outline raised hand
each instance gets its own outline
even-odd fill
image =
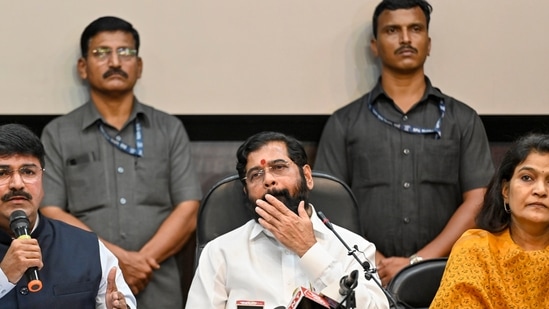
[[[301,257],[316,243],[311,220],[304,207],[304,201],[300,202],[297,215],[272,195],[266,193],[265,200],[257,200],[256,203],[257,204],[256,211],[260,217],[259,222],[262,226],[268,230],[286,247],[294,252]]]
[[[126,303],[125,297],[122,293],[117,290],[116,281],[116,276],[117,268],[113,267],[109,272],[107,279],[107,287],[105,297],[105,302],[108,309],[125,309],[129,308]]]

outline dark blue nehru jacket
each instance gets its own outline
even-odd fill
[[[0,299],[0,309],[12,308],[95,308],[95,299],[97,295],[102,275],[99,250],[98,239],[95,234],[79,229],[59,221],[40,216],[38,228],[30,235],[38,240],[41,249],[44,266],[39,272],[43,287],[40,291],[34,293],[27,290],[27,279],[24,275],[13,290]],[[0,231],[0,260],[3,259],[11,242],[11,237],[3,231]]]

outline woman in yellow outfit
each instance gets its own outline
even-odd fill
[[[485,197],[483,206],[476,220],[479,228],[466,231],[454,245],[439,288],[430,308],[549,308],[549,135],[531,134],[518,140],[505,155],[499,168],[490,183]]]

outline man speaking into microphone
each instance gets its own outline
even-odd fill
[[[34,133],[20,125],[8,124],[0,126],[0,308],[71,308],[132,309],[136,308],[135,299],[117,267],[118,263],[116,258],[98,239],[94,234],[40,215],[38,208],[44,193],[42,187],[42,175],[44,171],[44,149],[40,140]]]
[[[313,206],[307,202],[309,192],[313,187],[313,177],[304,148],[296,139],[277,132],[262,132],[249,137],[237,150],[237,169],[252,211],[257,216],[239,228],[218,237],[207,244],[202,251],[188,297],[186,308],[239,309],[243,302],[261,303],[260,308],[269,309],[288,305],[296,288],[304,287],[318,294],[328,296],[335,302],[340,302],[346,297],[339,292],[341,278],[362,267],[356,260],[349,256],[345,247],[319,218]],[[364,276],[358,276],[354,292],[357,308],[389,308],[388,302],[382,290],[374,282],[366,280]],[[345,229],[334,225],[338,233],[347,242],[358,247],[367,259],[374,262],[375,246],[360,236]],[[245,207],[242,205],[226,205],[226,207]]]

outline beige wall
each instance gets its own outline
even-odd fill
[[[377,68],[368,51],[372,10],[378,1],[359,0],[110,0],[78,1],[74,0],[22,1],[0,0],[0,114],[65,114],[86,100],[86,90],[75,74],[79,37],[84,27],[95,18],[104,15],[116,15],[131,21],[142,36],[141,54],[144,60],[144,74],[136,90],[141,100],[174,114],[328,114],[366,92],[376,80]],[[469,104],[482,114],[549,114],[547,76],[549,72],[549,41],[547,37],[549,0],[430,0],[434,7],[431,24],[432,52],[427,65],[427,72],[433,82],[445,92]]]

